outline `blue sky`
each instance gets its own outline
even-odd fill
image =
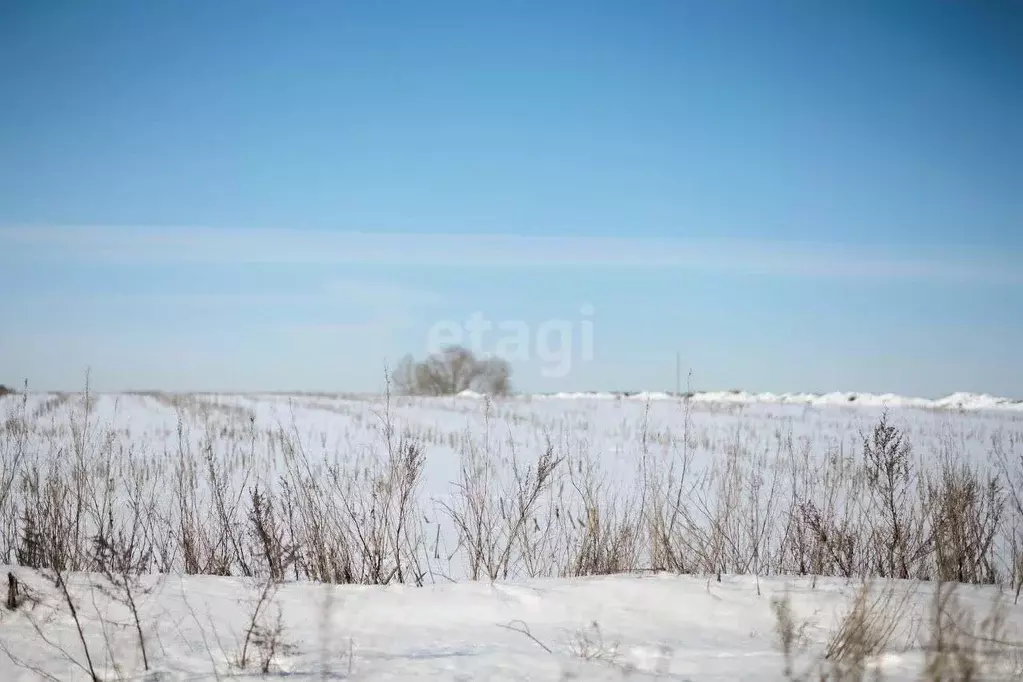
[[[477,350],[495,353],[515,328],[517,384],[524,390],[674,389],[676,350],[698,389],[777,391],[856,390],[934,396],[960,390],[1023,396],[1023,8],[1011,2],[511,2],[0,2],[0,227],[0,381],[61,390],[80,386],[88,366],[96,388],[369,390],[381,389],[384,363],[428,351],[436,324],[461,325],[475,313],[503,328],[484,336]],[[581,348],[590,323],[593,356]]]

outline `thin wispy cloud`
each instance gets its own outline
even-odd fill
[[[420,320],[411,314],[399,312],[390,311],[365,321],[355,322],[291,323],[280,327],[279,331],[290,335],[305,334],[349,335],[354,334],[387,334],[399,330],[413,328]]]
[[[293,229],[115,226],[56,226],[38,227],[0,226],[0,251],[9,259],[24,262],[55,262],[199,264],[361,265],[442,267],[447,268],[675,268],[717,272],[815,278],[858,278],[936,280],[1017,285],[1023,283],[1023,258],[1018,254],[987,254],[972,256],[950,250],[937,251],[919,247],[908,251],[830,244],[732,240],[693,240],[647,237],[535,236],[478,234],[359,233]],[[338,282],[333,289],[352,292],[358,288]]]
[[[380,279],[358,278],[333,278],[326,281],[323,286],[324,295],[330,299],[357,304],[396,308],[430,306],[439,305],[449,300],[446,296],[421,286],[414,287],[404,283]]]
[[[305,291],[248,293],[233,291],[182,292],[178,291],[100,291],[62,290],[40,291],[28,290],[20,294],[20,298],[30,298],[37,303],[49,301],[76,302],[81,304],[98,303],[113,305],[137,305],[190,308],[228,308],[316,306],[336,308],[350,308],[354,307],[394,309],[435,306],[449,301],[448,297],[432,290],[383,279],[361,278],[329,278],[316,287]]]

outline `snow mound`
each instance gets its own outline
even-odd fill
[[[266,607],[281,639],[272,656],[257,640],[249,641],[247,670],[237,667],[260,585],[238,578],[169,575],[142,577],[146,598],[138,601],[138,615],[148,649],[148,670],[146,674],[133,627],[112,627],[112,623],[134,623],[131,614],[97,575],[70,574],[67,581],[100,679],[196,680],[285,678],[299,682],[323,680],[434,680],[438,682],[584,679],[599,682],[688,679],[712,682],[785,682],[785,659],[779,651],[771,599],[787,595],[797,621],[849,611],[858,587],[840,579],[724,577],[718,582],[689,576],[631,575],[506,583],[458,583],[404,589],[300,583],[282,583]],[[26,568],[0,566],[0,572],[12,571],[36,601],[33,606],[2,613],[0,669],[0,680],[89,680],[82,646],[62,594],[49,579]],[[933,586],[904,582],[894,587],[911,605],[892,622],[901,639],[921,626],[914,615],[930,608]],[[887,681],[908,682],[919,680],[924,651],[915,644],[875,662]],[[984,588],[961,586],[956,599],[973,613],[989,613],[993,592]],[[809,627],[806,650],[822,655],[831,628]],[[1009,611],[1006,626],[1011,633],[1023,626],[1023,613]],[[263,660],[267,660],[268,675],[258,674]]]
[[[849,392],[809,393],[754,393],[743,391],[704,391],[691,394],[691,401],[701,403],[742,405],[747,404],[826,406],[844,406],[906,408],[975,411],[1005,410],[1023,412],[1023,400],[963,392],[958,392],[939,399],[900,396],[892,393],[878,394]],[[566,392],[535,394],[524,394],[516,397],[531,400],[602,400],[675,401],[680,400],[680,396],[672,393],[643,391],[634,393],[592,392]],[[458,397],[479,398],[484,396],[471,391],[463,391]]]

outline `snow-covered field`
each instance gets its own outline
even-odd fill
[[[787,679],[772,602],[787,596],[804,638],[793,655],[795,673],[817,672],[821,656],[851,610],[860,585],[834,579],[761,579],[727,576],[720,583],[691,576],[633,575],[502,583],[462,583],[419,588],[331,586],[308,583],[282,584],[262,618],[271,629],[280,623],[278,644],[270,665],[271,675],[299,680],[621,680],[766,681]],[[254,638],[248,646],[246,669],[238,666],[261,587],[236,578],[163,576],[146,578],[138,600],[150,672],[146,676],[130,610],[104,596],[81,575],[70,581],[94,663],[104,679],[190,680],[225,678],[257,679],[266,658],[265,647]],[[42,671],[60,680],[85,679],[83,649],[73,622],[54,585],[32,575],[31,585],[42,603],[20,614],[3,613],[0,640],[19,664],[0,653],[0,680],[43,680]],[[868,669],[879,668],[887,680],[918,680],[933,633],[931,628],[934,586],[902,583],[877,588],[880,600],[890,589],[898,608],[886,626],[884,653],[871,657]],[[983,617],[992,612],[996,588],[962,588],[958,603]],[[1013,681],[1023,669],[1012,651],[972,679]],[[1023,617],[1009,599],[1006,623],[997,631],[1011,638],[1023,631]]]
[[[886,608],[901,618],[883,655],[872,659],[893,679],[918,679],[935,580],[959,581],[961,602],[986,614],[1000,589],[1008,594],[1002,638],[1023,639],[1023,611],[1012,600],[1023,563],[1023,407],[1016,401],[962,394],[935,401],[890,396],[698,394],[686,400],[661,394],[524,396],[492,401],[476,396],[429,399],[310,395],[173,395],[156,393],[108,395],[35,394],[0,398],[0,557],[31,598],[0,620],[0,679],[78,679],[88,664],[67,599],[52,578],[63,575],[101,678],[141,678],[140,628],[153,680],[259,675],[265,641],[244,637],[254,610],[261,628],[283,624],[270,673],[321,679],[617,679],[622,676],[699,680],[784,679],[772,598],[787,590],[798,618],[808,620],[803,668],[831,636],[864,577],[903,578],[896,590],[913,592],[910,606]],[[129,592],[135,597],[141,627],[124,603]],[[244,670],[236,661],[243,647],[249,652]],[[892,431],[875,429],[884,412]],[[261,590],[274,588],[257,610]]]

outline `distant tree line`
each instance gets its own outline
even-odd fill
[[[479,358],[470,350],[461,346],[449,346],[419,362],[411,354],[403,357],[393,372],[393,381],[398,391],[405,395],[428,396],[456,395],[466,390],[488,395],[507,395],[511,390],[511,366],[504,358]]]

